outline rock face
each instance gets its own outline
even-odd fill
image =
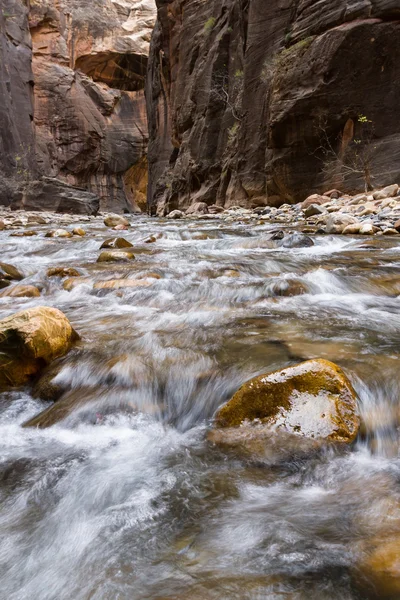
[[[146,90],[149,120],[149,203],[153,211],[162,214],[187,207],[196,202],[226,206],[276,205],[304,200],[311,192],[320,193],[327,189],[338,188],[344,192],[354,192],[372,184],[377,187],[400,181],[400,108],[397,100],[400,90],[400,47],[397,42],[400,31],[400,9],[398,0],[333,0],[317,3],[313,0],[286,1],[243,0],[157,0],[158,17],[153,36],[149,64],[149,76]]]
[[[216,426],[220,428],[237,428],[246,422],[264,425],[273,430],[297,435],[308,438],[350,443],[356,438],[360,424],[356,402],[356,395],[349,381],[339,367],[328,361],[320,359],[308,361],[273,373],[255,378],[244,384],[227,404],[220,409],[216,416]]]
[[[16,0],[6,0],[0,16],[1,81],[0,86],[0,171],[7,183],[0,184],[0,202],[18,208],[50,208],[64,212],[93,212],[101,208],[122,212],[144,209],[146,201],[147,169],[146,152],[148,135],[144,95],[144,82],[150,38],[155,18],[154,0],[98,0],[92,3],[81,0],[33,0],[27,5]]]
[[[20,312],[0,321],[0,388],[24,384],[37,374],[49,363],[54,359],[65,354],[79,337],[72,327],[64,314],[59,310],[48,307],[37,307]]]

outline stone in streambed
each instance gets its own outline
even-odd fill
[[[37,307],[14,314],[0,321],[0,388],[25,384],[54,359],[65,354],[79,337],[64,314],[55,308],[47,307]]]
[[[182,211],[178,210],[174,210],[168,214],[167,217],[169,219],[174,219],[172,220],[180,219],[184,217],[184,213]]]
[[[197,202],[192,205],[186,210],[186,215],[207,214],[208,214],[208,205],[204,202]]]
[[[308,236],[301,233],[293,233],[293,234],[286,236],[280,241],[278,241],[278,246],[285,248],[297,248],[310,247],[314,246],[313,240]]]
[[[146,279],[131,280],[127,279],[120,279],[116,280],[99,281],[94,284],[93,289],[98,290],[103,290],[126,289],[140,287],[147,287],[151,286],[154,282],[150,281],[146,281]]]
[[[342,232],[343,235],[355,235],[359,234],[361,226],[361,223],[357,222],[357,223],[350,224],[346,226]]]
[[[326,212],[324,208],[323,208],[319,205],[315,204],[311,204],[311,205],[304,209],[304,216],[307,218],[314,216],[318,216],[325,213]]]
[[[86,231],[82,228],[81,227],[77,227],[72,230],[73,235],[82,237],[86,235]]]
[[[382,200],[391,197],[395,197],[398,193],[399,189],[399,185],[395,184],[388,186],[381,190],[373,192],[373,198],[376,200]]]
[[[74,268],[72,267],[52,267],[54,268],[49,268],[47,271],[47,276],[50,277],[58,277],[62,278],[67,277],[78,277],[82,274]]]
[[[244,423],[255,422],[277,432],[281,431],[312,439],[320,439],[326,441],[352,443],[356,437],[360,426],[360,421],[357,411],[356,393],[343,371],[336,364],[320,359],[303,362],[291,367],[252,379],[243,385],[228,403],[219,410],[215,419],[215,427],[220,428],[238,428]]]
[[[104,219],[104,223],[107,227],[114,228],[118,226],[128,227],[130,225],[128,220],[124,217],[122,215],[114,214],[110,214]]]
[[[1,292],[0,295],[1,298],[6,297],[20,298],[25,297],[40,297],[40,292],[38,288],[34,286],[30,285],[15,285],[11,287],[8,287]]]
[[[129,248],[134,246],[131,243],[123,238],[118,237],[116,238],[110,238],[105,240],[100,247],[100,249],[109,249],[107,248],[116,249]]]
[[[361,225],[359,232],[362,235],[372,235],[379,231],[379,228],[370,223],[365,223]]]
[[[103,251],[99,256],[97,260],[98,263],[109,262],[128,262],[136,258],[133,252],[118,250],[114,251]]]
[[[310,195],[307,199],[302,202],[301,207],[303,211],[313,204],[316,205],[322,205],[330,201],[329,197],[316,194]]]
[[[374,589],[374,596],[380,600],[397,600],[400,596],[400,535],[398,534],[391,537],[387,537],[370,541],[358,566],[357,572],[355,572],[355,578],[363,589],[368,592]]]
[[[306,294],[309,292],[305,284],[298,280],[292,279],[281,279],[275,281],[268,285],[268,295],[275,297],[291,297]]]
[[[74,277],[69,278],[64,281],[63,286],[64,290],[69,291],[71,291],[76,287],[80,285],[86,284],[90,284],[92,280],[91,279],[90,277],[78,277],[74,276]]]
[[[4,279],[11,280],[19,281],[23,279],[24,277],[20,271],[15,267],[12,265],[6,263],[0,262],[0,277]]]
[[[42,373],[34,385],[32,391],[32,397],[40,399],[44,401],[50,401],[54,402],[58,401],[69,387],[64,384],[57,381],[57,375],[59,374],[61,366],[58,364],[54,366],[52,365]]]
[[[332,214],[327,218],[326,225],[326,233],[331,234],[341,234],[348,225],[358,223],[358,220],[354,217],[350,215],[343,213],[335,213],[337,214]]]

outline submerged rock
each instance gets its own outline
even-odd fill
[[[119,250],[117,251],[105,251],[100,254],[97,260],[98,263],[107,262],[126,262],[135,259],[135,255],[131,252],[127,251]]]
[[[381,600],[397,600],[400,596],[400,535],[391,537],[370,542],[369,547],[359,565],[359,573],[357,573],[356,578],[365,590],[369,590],[374,589],[377,598]]]
[[[36,382],[32,390],[32,397],[41,399],[42,400],[55,402],[61,398],[64,393],[69,387],[63,383],[58,382],[56,378],[60,371],[60,366],[58,363],[57,365],[49,367],[40,377]]]
[[[116,238],[110,238],[104,241],[102,245],[101,244],[100,249],[106,248],[110,248],[119,249],[133,247],[133,245],[128,241],[123,238],[118,237]]]
[[[360,421],[357,411],[356,393],[343,371],[335,364],[325,360],[319,359],[304,362],[291,367],[252,379],[243,385],[228,403],[218,411],[215,421],[216,428],[239,428],[243,423],[252,422],[262,424],[275,431],[282,431],[314,439],[321,439],[329,441],[351,443],[357,435],[360,425]]]
[[[73,276],[65,280],[63,284],[63,288],[67,291],[71,291],[76,287],[85,283],[90,284],[92,280],[91,279],[90,277]]]
[[[55,308],[47,307],[37,307],[17,313],[0,321],[0,387],[17,386],[25,383],[39,372],[54,359],[65,354],[79,337],[64,314]]]
[[[34,286],[30,285],[15,285],[11,287],[8,287],[1,292],[0,297],[12,297],[16,298],[21,297],[40,297],[40,292],[38,288]]]
[[[119,279],[115,280],[99,281],[94,284],[93,289],[98,290],[108,290],[129,288],[142,287],[148,287],[155,282],[150,281],[146,281],[146,279],[133,280],[127,279]]]

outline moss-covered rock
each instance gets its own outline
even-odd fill
[[[319,359],[307,361],[291,367],[252,379],[243,385],[228,403],[218,411],[215,421],[217,428],[232,428],[239,427],[244,423],[253,422],[265,425],[276,431],[280,430],[309,438],[351,443],[355,438],[361,425],[357,410],[356,393],[343,371],[335,364],[325,360]]]
[[[79,337],[64,314],[59,310],[49,307],[37,307],[14,314],[0,321],[0,388],[24,384],[39,373],[46,365],[56,358],[65,354]]]

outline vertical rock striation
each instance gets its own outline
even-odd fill
[[[14,147],[7,148],[0,160],[0,167],[15,178],[17,187],[23,190],[14,201],[14,205],[29,208],[51,207],[54,194],[65,201],[56,203],[60,210],[68,210],[73,197],[75,209],[80,206],[83,212],[93,212],[96,196],[101,208],[116,211],[145,209],[147,176],[146,161],[148,136],[144,92],[144,83],[150,39],[156,12],[153,0],[31,0],[29,7],[19,8],[18,27],[26,47],[24,70],[17,65],[16,69],[24,79],[14,96],[19,104],[14,111],[20,120],[30,118],[31,140],[23,132],[22,143],[14,132],[9,137],[2,127],[2,141],[12,138],[14,146],[21,145],[24,165],[29,163],[26,172],[16,168]],[[22,41],[15,38],[12,44],[15,53],[22,54]],[[7,0],[14,11],[21,3],[14,0]],[[11,112],[6,106],[4,119],[10,118]],[[41,183],[38,190],[37,175]]]
[[[153,211],[162,214],[198,201],[224,206],[293,203],[326,187],[339,187],[350,192],[371,184],[376,186],[400,180],[400,106],[397,101],[400,91],[400,6],[398,0],[278,0],[271,2],[259,0],[157,0],[158,17],[153,36],[146,93],[150,136],[148,201]]]

